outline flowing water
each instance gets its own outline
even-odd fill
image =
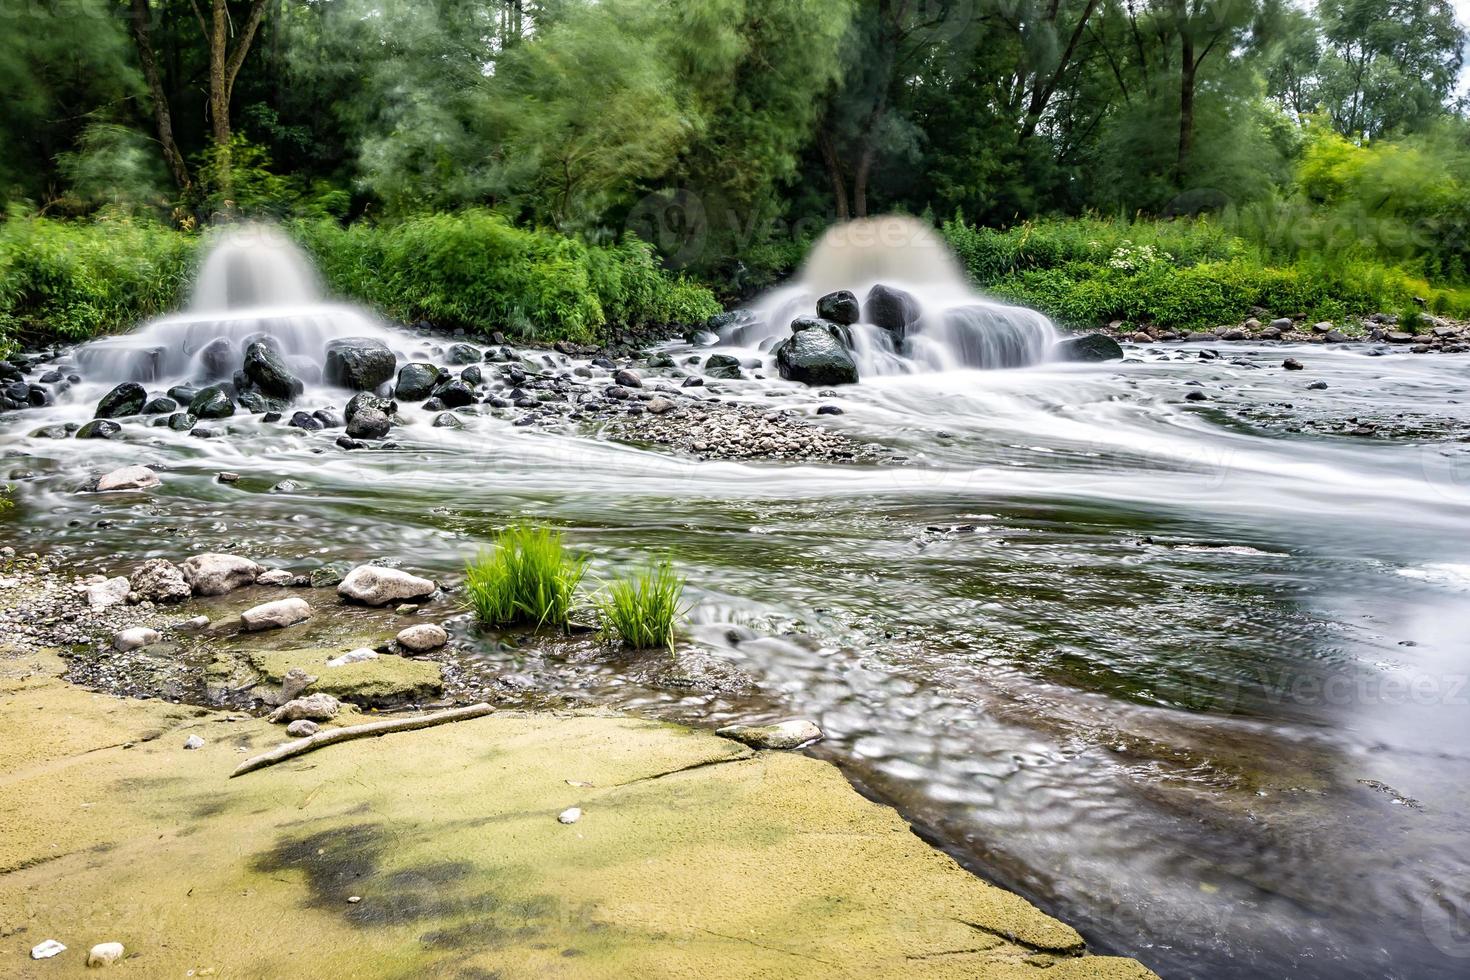
[[[1022,893],[1083,931],[1094,948],[1135,955],[1165,976],[1462,977],[1470,966],[1470,557],[1470,359],[1345,348],[1232,345],[1211,359],[1198,344],[1129,349],[1128,362],[990,370],[912,363],[826,397],[776,379],[724,384],[721,396],[808,414],[828,402],[846,410],[821,422],[903,451],[906,465],[848,466],[698,461],[569,432],[514,428],[509,419],[472,414],[464,431],[430,428],[427,413],[409,406],[395,452],[338,452],[329,432],[301,433],[236,415],[230,436],[208,440],[133,424],[118,440],[83,443],[30,436],[44,425],[83,420],[116,378],[79,350],[62,361],[84,375],[54,406],[0,417],[0,476],[15,484],[18,506],[0,526],[27,549],[68,548],[83,566],[125,571],[144,558],[222,549],[287,559],[298,569],[331,559],[391,556],[427,573],[451,576],[499,524],[524,515],[562,524],[602,576],[668,548],[690,580],[690,642],[744,669],[761,685],[758,697],[660,689],[644,682],[627,657],[559,665],[557,654],[476,641],[468,658],[481,670],[531,673],[579,698],[706,724],[737,718],[812,716],[829,735],[817,750],[981,875]],[[78,495],[86,474],[137,461],[165,469],[163,486],[147,495]],[[210,335],[245,340],[268,318],[231,311],[153,325],[128,340],[151,342],[183,322],[254,323]],[[445,343],[361,320],[348,329],[385,338],[404,361]],[[279,326],[339,315],[307,301],[273,318]],[[341,404],[346,393],[311,385],[298,405]],[[194,356],[159,368],[189,378],[203,370]],[[1308,364],[1304,373],[1279,370],[1288,354]],[[214,481],[221,469],[242,474],[234,487]]]

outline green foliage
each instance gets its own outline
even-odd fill
[[[624,646],[635,649],[647,649],[662,647],[673,650],[675,622],[687,611],[679,605],[686,579],[675,572],[669,560],[651,563],[632,578],[615,581],[594,597],[602,625],[602,635],[608,640],[619,639]]]
[[[104,332],[131,327],[139,321],[177,306],[193,270],[198,240],[194,236],[173,231],[155,222],[105,214],[95,221],[61,221],[14,214],[0,224],[0,337],[26,335],[81,340]]]
[[[527,624],[539,628],[549,625],[563,628],[568,624],[577,589],[585,573],[586,559],[571,556],[566,549],[561,532],[519,523],[496,534],[493,550],[467,564],[465,586],[469,604],[480,622],[492,626]]]

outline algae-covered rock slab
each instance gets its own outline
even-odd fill
[[[1084,956],[1078,933],[1011,894],[986,884],[919,840],[893,811],[864,799],[827,763],[797,754],[755,753],[738,743],[670,725],[611,715],[500,715],[332,746],[237,779],[228,776],[242,758],[281,743],[282,733],[261,719],[97,695],[58,681],[58,664],[9,664],[0,662],[0,840],[0,923],[22,926],[0,931],[0,977],[85,976],[85,950],[103,940],[124,943],[128,958],[111,968],[131,976],[536,977],[804,977],[1127,978],[1151,975],[1130,959]],[[28,959],[40,938],[54,938],[69,949],[43,964]],[[181,747],[194,733],[206,741],[196,752]],[[582,812],[575,824],[556,819],[573,807]]]
[[[337,666],[327,666],[328,662],[340,656],[343,651],[332,648],[308,648],[299,650],[253,651],[247,654],[248,663],[270,684],[279,685],[293,667],[318,678],[305,689],[306,693],[326,693],[341,700],[364,706],[382,706],[435,700],[443,695],[442,667],[437,663],[387,655]]]

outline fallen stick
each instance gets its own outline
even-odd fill
[[[493,710],[488,703],[479,704],[423,715],[385,720],[323,731],[280,746],[270,751],[251,758],[240,764],[229,776],[233,778],[325,746],[360,738],[421,729],[484,716]]]

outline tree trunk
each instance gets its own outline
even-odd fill
[[[1198,63],[1195,58],[1193,38],[1186,32],[1181,37],[1180,116],[1176,178],[1180,188],[1184,186],[1194,135],[1194,112],[1195,80]]]
[[[170,107],[160,74],[151,41],[150,23],[151,13],[148,0],[131,0],[132,30],[140,63],[150,95],[156,132],[165,161],[179,189],[187,192],[191,183],[186,163],[175,141],[173,133]]]
[[[858,218],[866,218],[868,213],[867,202],[867,191],[874,155],[874,151],[871,141],[865,141],[854,176],[853,205],[853,217]]]
[[[209,104],[213,141],[222,152],[226,152],[231,135],[228,88],[226,80],[226,60],[229,20],[226,0],[213,0],[210,29],[208,38],[209,50]]]
[[[824,125],[818,129],[818,143],[831,184],[837,221],[846,221],[850,217],[845,180],[842,167],[830,133]]]

